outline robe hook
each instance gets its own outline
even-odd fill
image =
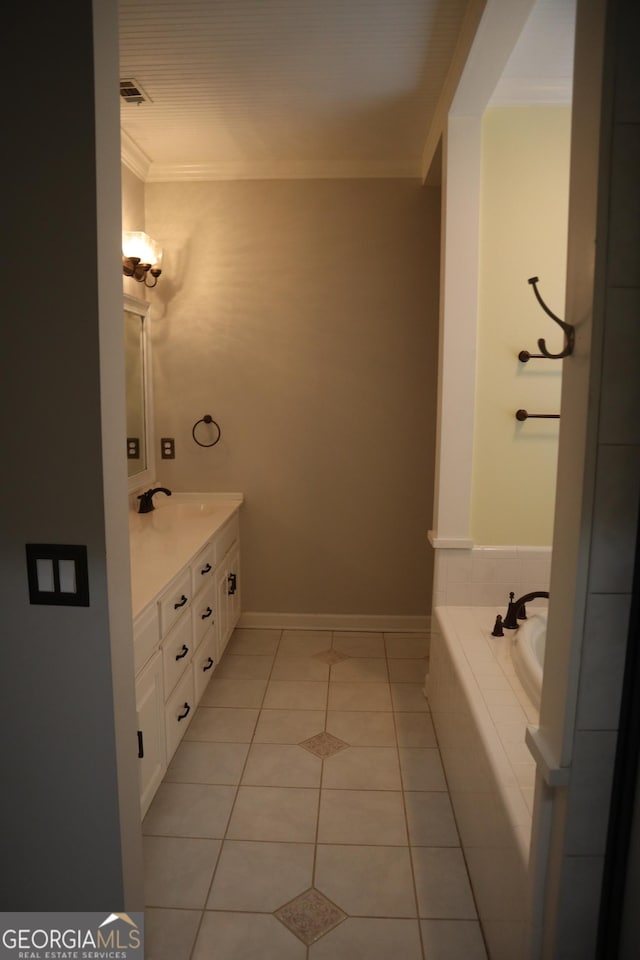
[[[549,309],[542,298],[537,288],[539,281],[539,277],[533,277],[528,279],[528,283],[532,285],[537,301],[550,318],[560,326],[565,335],[565,345],[563,350],[556,354],[552,353],[548,350],[544,339],[538,339],[538,347],[544,357],[552,359],[561,359],[571,355],[573,353],[575,342],[575,330],[574,326],[562,320]]]

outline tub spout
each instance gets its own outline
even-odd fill
[[[549,598],[549,591],[534,591],[524,595],[517,600],[514,600],[514,593],[510,591],[509,598],[510,598],[506,615],[502,622],[502,626],[507,629],[518,629],[518,619],[526,619],[526,613],[524,609],[524,605],[531,600],[539,598]]]

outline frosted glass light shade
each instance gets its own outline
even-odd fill
[[[125,258],[134,258],[139,260],[141,264],[149,265],[155,268],[161,268],[163,252],[161,247],[150,237],[146,233],[139,231],[129,231],[123,233],[122,251]]]

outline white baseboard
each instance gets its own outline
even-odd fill
[[[237,626],[244,628],[311,630],[356,631],[361,632],[426,633],[430,631],[431,617],[427,615],[404,616],[398,615],[363,615],[327,614],[280,613],[262,612],[243,612]]]

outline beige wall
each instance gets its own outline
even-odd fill
[[[439,221],[439,191],[411,181],[303,181],[148,184],[146,188],[146,230],[165,246],[165,270],[152,299],[157,435],[176,437],[176,461],[158,461],[158,478],[177,490],[243,491],[244,610],[258,612],[424,615],[430,610],[432,565],[427,539],[433,496]],[[193,423],[208,412],[221,424],[222,441],[210,450],[197,446],[190,437]]]
[[[145,183],[124,164],[121,167],[122,189],[122,231],[145,230]]]
[[[554,313],[564,317],[571,108],[565,106],[489,108],[483,118],[479,305],[471,534],[478,544],[550,545],[552,540],[559,422],[541,420],[515,421],[514,414],[520,407],[534,413],[556,413],[560,411],[561,361],[534,359],[523,365],[517,358],[522,348],[538,354],[537,339],[544,338],[549,349],[557,353],[564,345],[561,331],[537,304],[527,278],[538,275],[541,295]]]

